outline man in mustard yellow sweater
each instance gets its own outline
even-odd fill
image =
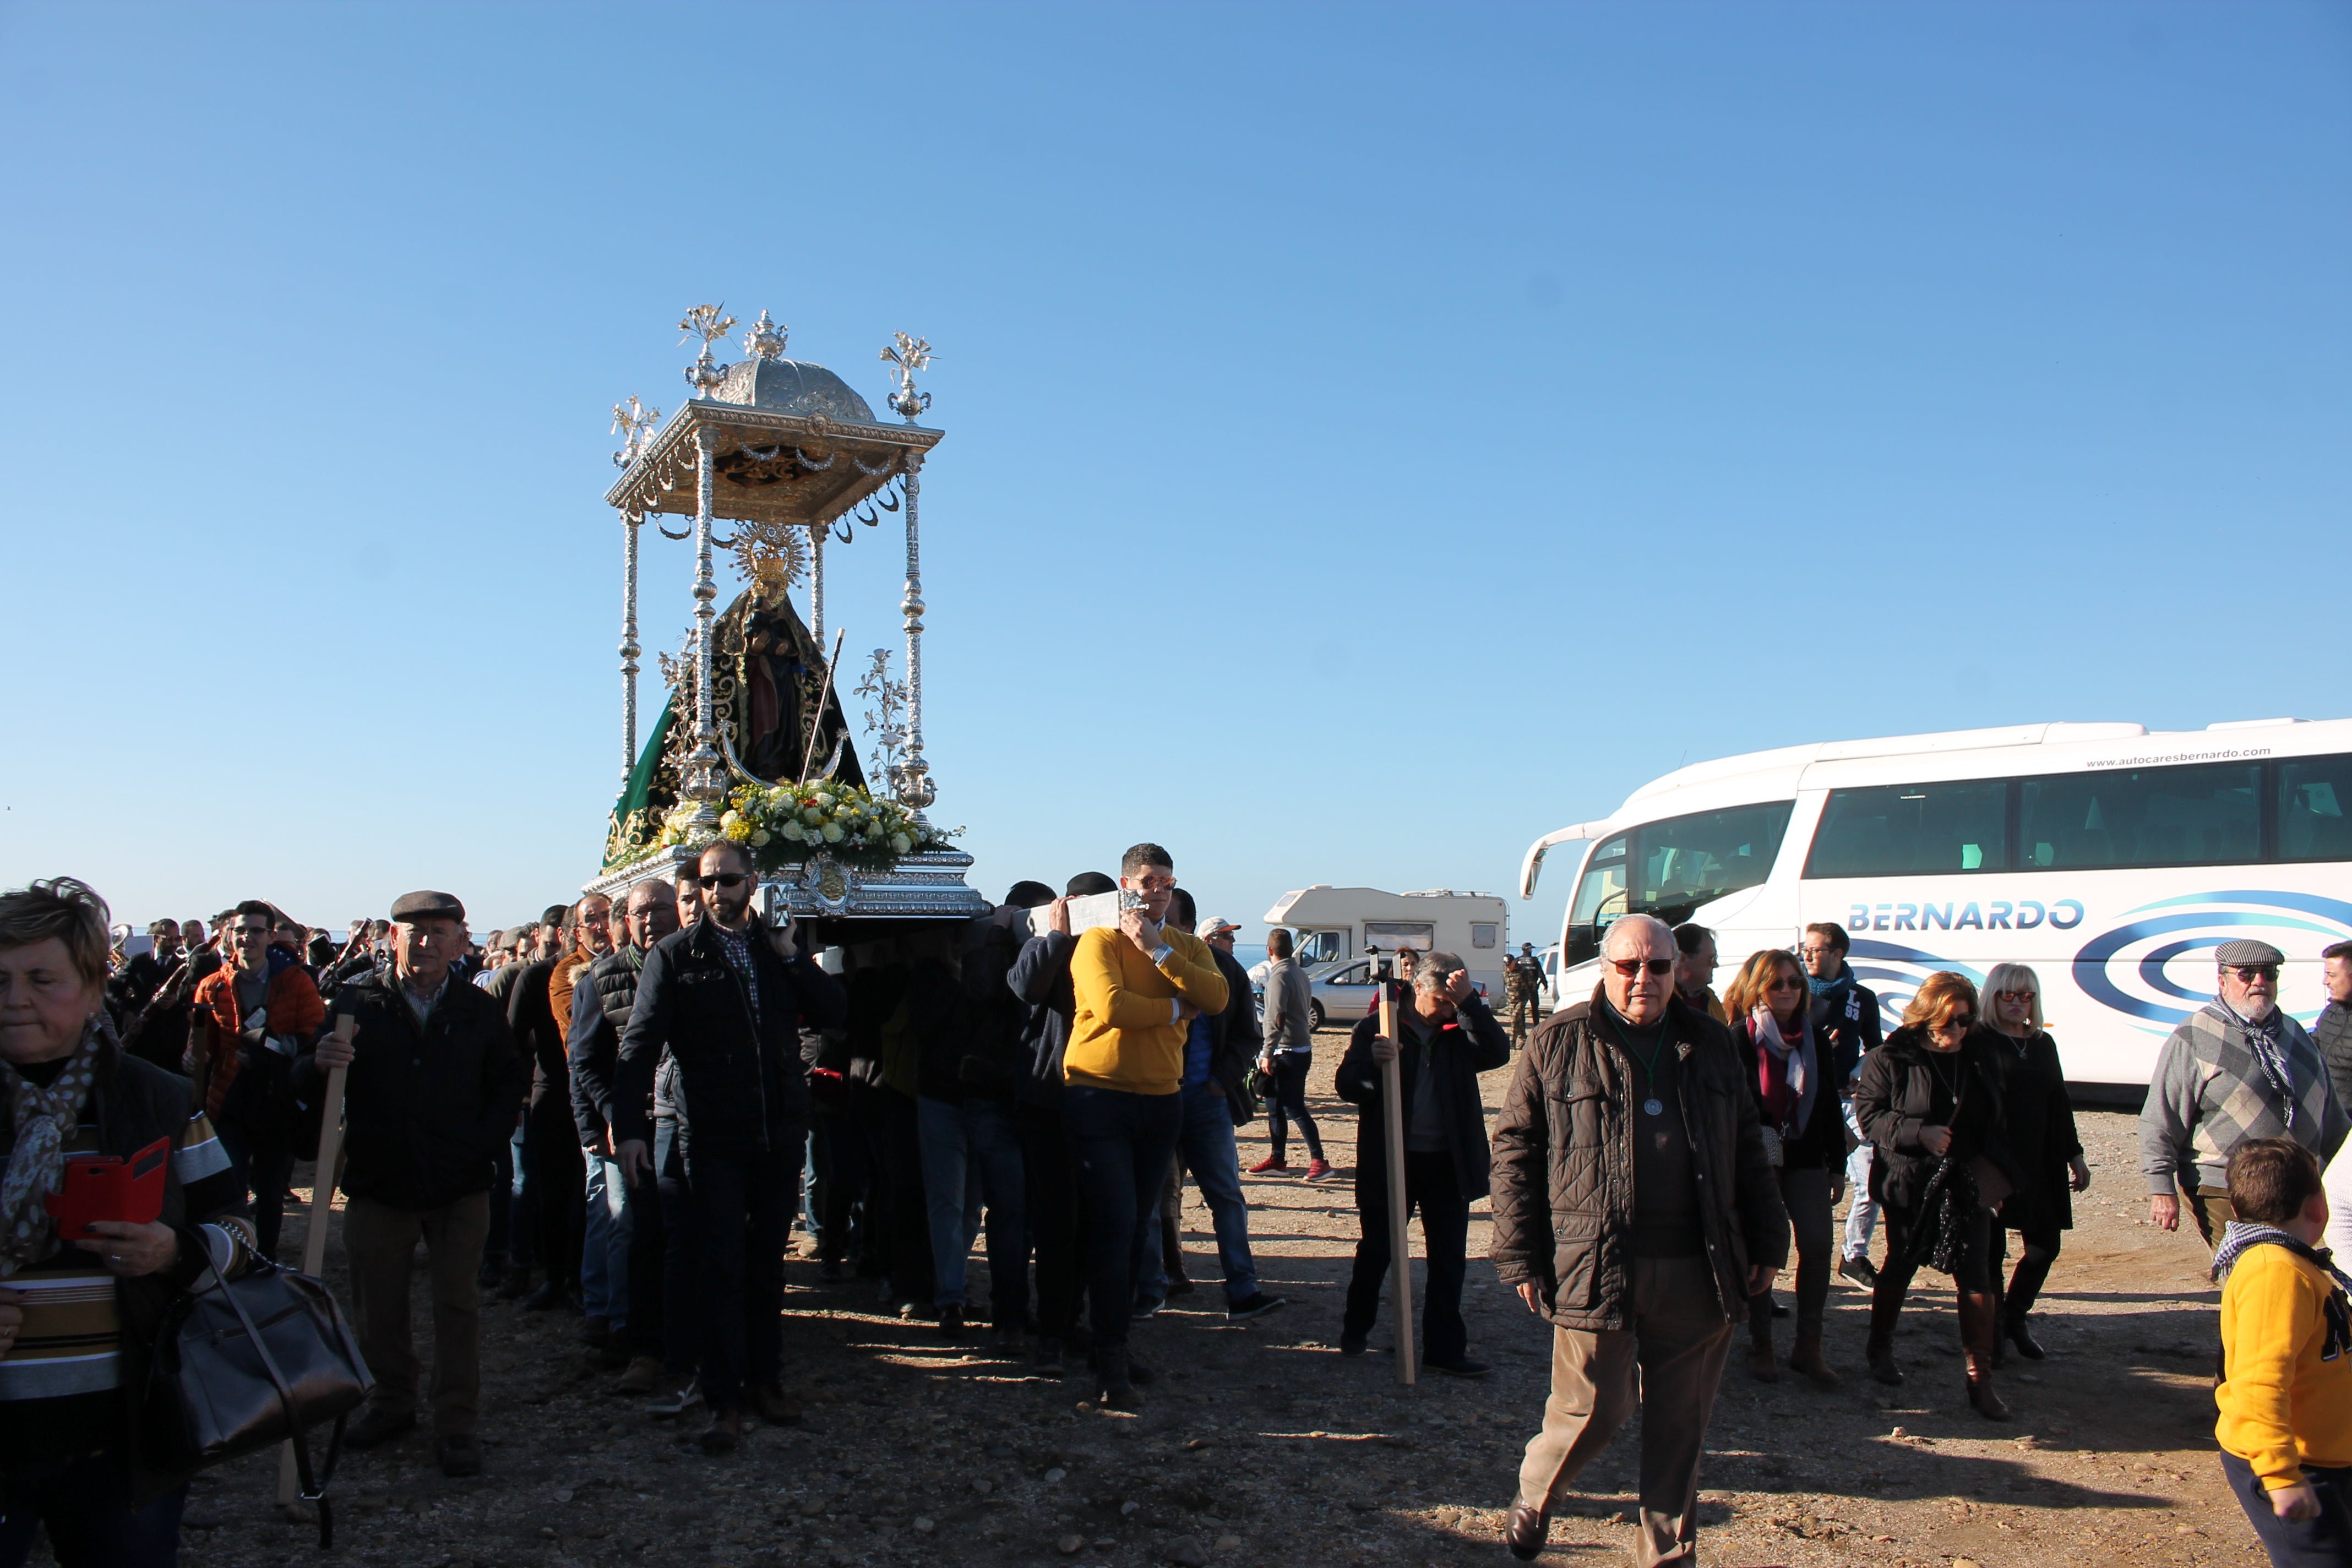
[[[1122,910],[1118,926],[1091,929],[1079,936],[1070,962],[1076,1011],[1065,1056],[1064,1122],[1087,1224],[1087,1279],[1097,1389],[1102,1402],[1125,1410],[1140,1405],[1135,1384],[1150,1381],[1149,1370],[1134,1363],[1128,1346],[1139,1220],[1148,1215],[1171,1163],[1181,1124],[1180,1092],[1190,1019],[1223,1011],[1229,997],[1228,984],[1206,945],[1187,932],[1163,926],[1176,883],[1169,851],[1146,842],[1127,850],[1121,864]]]
[[[2224,1473],[2275,1568],[2345,1568],[2352,1563],[2352,1512],[2347,1512],[2346,1489],[2352,1479],[2352,1306],[2347,1306],[2347,1281],[2320,1246],[2328,1215],[2318,1160],[2293,1139],[2265,1137],[2239,1143],[2226,1169],[2233,1213],[2213,1265],[2213,1277],[2223,1284],[2221,1310],[2224,1374],[2214,1394],[2220,1413],[2216,1429]]]

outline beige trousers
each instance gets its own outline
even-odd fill
[[[1636,1557],[1641,1568],[1664,1563],[1696,1563],[1697,1474],[1706,1431],[1732,1333],[1709,1263],[1703,1253],[1694,1258],[1633,1260],[1633,1329],[1593,1332],[1555,1327],[1551,1383],[1542,1430],[1528,1444],[1519,1475],[1518,1500],[1549,1512],[1557,1496],[1607,1445],[1637,1407],[1643,1413],[1640,1462],[1640,1514]]]
[[[361,1351],[376,1382],[372,1405],[396,1412],[414,1412],[417,1406],[419,1363],[412,1340],[411,1260],[419,1239],[427,1247],[435,1340],[431,1397],[436,1436],[471,1436],[476,1429],[480,1376],[480,1327],[477,1278],[488,1229],[488,1195],[480,1192],[433,1211],[406,1210],[357,1196],[348,1200],[342,1235],[352,1284],[354,1315]]]

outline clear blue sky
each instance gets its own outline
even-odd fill
[[[0,882],[79,873],[137,920],[263,895],[320,924],[378,910],[415,885],[458,891],[481,926],[515,921],[593,872],[618,770],[618,526],[603,505],[615,399],[680,400],[678,314],[700,300],[789,323],[792,346],[880,401],[890,331],[929,336],[942,443],[926,471],[929,734],[945,823],[968,825],[982,888],[1108,865],[1134,838],[1166,842],[1206,904],[1251,926],[1283,889],[1313,881],[1504,889],[1527,843],[1685,761],[1802,741],[2060,718],[2182,726],[2276,714],[2341,717],[2352,412],[2352,9],[2342,5],[1732,5],[24,6],[0,7],[0,133],[5,133],[0,609],[14,654],[0,777]],[[856,651],[897,640],[897,548],[881,531],[835,552],[831,610]],[[647,644],[673,646],[689,613],[688,547],[647,540]],[[1556,932],[1558,885],[1514,912],[1514,939]]]

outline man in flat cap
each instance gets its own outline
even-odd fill
[[[452,1478],[478,1474],[482,1464],[476,1436],[480,1341],[477,1279],[489,1223],[488,1193],[495,1152],[514,1129],[528,1075],[502,1008],[487,992],[454,979],[451,966],[468,942],[463,905],[446,892],[404,894],[392,907],[392,963],[348,984],[335,997],[335,1026],[295,1068],[295,1090],[306,1105],[320,1104],[326,1070],[345,1065],[345,1241],[360,1348],[377,1381],[370,1404],[346,1432],[346,1443],[360,1449],[378,1446],[415,1426],[419,1364],[410,1335],[411,1261],[420,1238],[428,1249],[436,1354],[430,1389],[437,1464]]]
[[[2290,1137],[2315,1152],[2324,1167],[2345,1140],[2352,1122],[2335,1093],[2322,1057],[2303,1026],[2275,1005],[2284,954],[2267,942],[2242,938],[2220,943],[2218,995],[2179,1025],[2163,1045],[2140,1120],[2141,1162],[2149,1184],[2151,1221],[2167,1231],[2179,1226],[2179,1194],[2185,1194],[2205,1242],[2213,1247],[2234,1215],[2227,1195],[2226,1167],[2231,1152],[2246,1139]]]

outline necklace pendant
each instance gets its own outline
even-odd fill
[[[1645,1113],[1652,1116],[1663,1116],[1664,1107],[1662,1101],[1654,1096],[1643,1101],[1643,1109]]]

